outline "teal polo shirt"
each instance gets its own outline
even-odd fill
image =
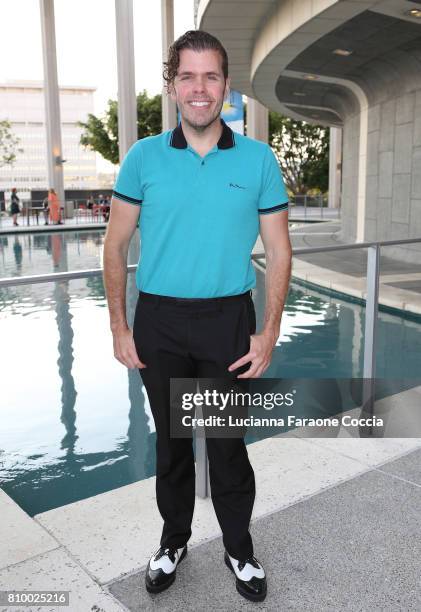
[[[136,274],[136,283],[139,290],[160,295],[190,298],[210,298],[241,294],[254,287],[256,280],[251,254],[259,232],[259,215],[288,211],[288,199],[279,165],[270,147],[264,143],[233,132],[221,118],[223,130],[218,143],[202,158],[187,142],[180,123],[175,129],[142,139],[133,144],[123,160],[113,191],[113,197],[129,204],[140,207],[140,256]]]

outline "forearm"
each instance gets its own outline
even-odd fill
[[[266,254],[265,296],[266,296],[264,319],[262,334],[270,336],[275,344],[278,337],[282,314],[288,291],[289,282],[291,271],[291,254],[288,250],[287,252]]]
[[[127,256],[128,248],[124,247],[116,247],[111,244],[106,244],[104,248],[104,284],[108,304],[110,320],[110,327],[113,332],[128,329],[126,314],[126,295],[127,273]]]

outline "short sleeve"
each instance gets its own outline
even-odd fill
[[[142,154],[140,141],[138,141],[131,146],[123,160],[113,190],[113,196],[118,199],[134,205],[141,205],[143,200],[142,177]]]
[[[277,160],[271,148],[267,145],[263,165],[261,189],[258,205],[258,214],[268,214],[280,211],[288,210],[288,197],[280,168]]]

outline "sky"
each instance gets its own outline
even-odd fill
[[[94,113],[100,115],[104,112],[109,98],[117,99],[117,69],[115,23],[115,0],[55,0],[55,15],[58,77],[59,85],[78,85],[93,86],[98,89],[94,94]],[[0,0],[0,21],[2,28],[0,39],[0,82],[11,80],[43,80],[42,50],[39,0]],[[135,67],[136,92],[146,89],[151,96],[162,92],[161,0],[133,0],[134,20]],[[194,29],[193,10],[194,0],[174,0],[175,38],[188,29]],[[110,171],[111,165],[98,159],[98,171]]]

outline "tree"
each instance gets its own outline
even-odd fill
[[[269,115],[269,140],[280,165],[286,185],[292,194],[304,194],[313,189],[324,193],[328,188],[329,162],[329,130],[321,126],[316,126],[283,116],[270,110]]]
[[[84,128],[80,141],[81,144],[99,153],[106,159],[115,164],[119,164],[118,127],[118,102],[115,100],[109,100],[107,109],[103,118],[99,118],[93,114],[89,114],[86,123],[79,122],[79,126]],[[144,89],[142,92],[137,95],[137,135],[138,139],[157,134],[162,131],[161,107],[161,95],[159,94],[150,99]]]
[[[7,120],[0,120],[0,167],[7,165],[13,165],[16,160],[16,154],[23,152],[23,148],[16,148],[20,141],[21,140],[12,134],[11,129],[11,123]]]

